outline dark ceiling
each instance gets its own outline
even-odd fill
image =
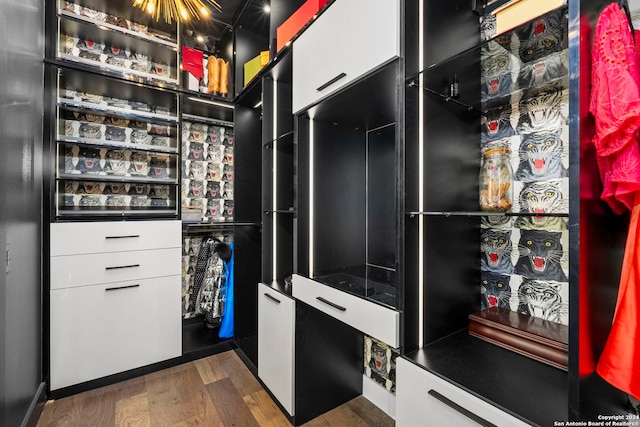
[[[219,39],[233,27],[239,24],[251,31],[258,32],[264,30],[264,22],[268,22],[264,17],[263,7],[271,0],[217,0],[223,10],[220,12],[211,8],[212,15],[210,20],[193,20],[182,24],[187,30],[191,29],[215,39]],[[137,7],[132,7],[133,0],[111,0],[107,2],[103,0],[73,0],[78,3],[96,10],[103,11],[127,19],[144,24],[148,24],[150,20],[149,16]],[[157,28],[166,28],[169,33],[172,29],[162,20],[152,25]]]

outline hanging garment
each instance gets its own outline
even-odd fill
[[[218,326],[223,313],[224,306],[224,302],[221,297],[224,293],[226,286],[226,275],[224,271],[224,265],[218,254],[214,252],[208,260],[202,287],[197,299],[197,306],[199,310],[204,316],[204,322],[206,326],[212,328]]]
[[[602,199],[606,201],[617,214],[633,208],[634,193],[640,189],[640,149],[637,143],[637,132],[640,127],[640,96],[638,88],[638,68],[633,37],[625,14],[617,3],[611,3],[602,12],[595,27],[592,57],[592,88],[590,110],[595,118],[596,132],[593,140],[596,150],[601,179],[603,183]]]
[[[225,308],[218,336],[221,338],[230,338],[234,336],[234,244],[233,242],[229,244],[230,252],[229,260],[225,262],[226,280],[226,287]]]
[[[630,225],[624,255],[620,285],[612,327],[602,354],[598,362],[597,369],[598,374],[612,385],[634,397],[640,400],[640,229],[639,225],[640,217],[640,193],[638,193],[635,200],[636,204],[632,211]]]
[[[194,287],[193,292],[190,296],[189,301],[189,307],[187,311],[197,313],[197,300],[204,278],[208,261],[213,250],[215,242],[212,238],[209,238],[203,241],[198,257],[194,277]]]
[[[596,367],[598,374],[612,385],[636,398],[640,398],[640,230],[640,150],[638,146],[637,132],[640,125],[640,96],[638,88],[638,68],[633,35],[626,15],[616,2],[605,7],[595,27],[592,63],[592,88],[591,111],[595,118],[596,132],[594,139],[600,173],[604,187],[602,198],[618,213],[631,208],[631,216],[613,322],[605,347]]]

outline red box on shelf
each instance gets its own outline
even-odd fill
[[[299,8],[284,22],[277,28],[277,47],[276,51],[280,51],[299,31],[329,0],[308,0]]]

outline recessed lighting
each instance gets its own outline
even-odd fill
[[[264,5],[263,9],[265,13],[270,13],[270,5],[266,4],[267,5]]]
[[[233,105],[215,101],[194,97],[188,97],[188,99],[193,101],[210,104],[214,105],[231,109],[235,108],[234,107]]]

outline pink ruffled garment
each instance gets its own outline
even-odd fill
[[[610,3],[601,14],[595,27],[592,57],[592,89],[590,110],[595,118],[596,132],[594,140],[603,187],[602,199],[606,201],[617,214],[633,208],[634,195],[640,188],[640,149],[638,145],[637,131],[640,127],[640,96],[638,88],[639,73],[633,36],[630,30],[627,17],[617,3]]]
[[[617,3],[611,3],[602,12],[595,28],[593,49],[591,111],[595,118],[596,132],[594,139],[600,173],[604,187],[602,197],[618,214],[628,209],[632,211],[622,267],[618,296],[612,327],[596,368],[598,374],[612,385],[636,398],[640,398],[640,190],[640,152],[637,135],[640,124],[640,99],[638,87],[638,67],[634,42],[626,16]]]

